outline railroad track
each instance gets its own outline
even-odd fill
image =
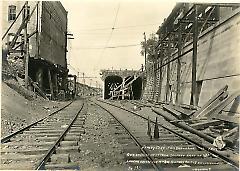
[[[210,144],[204,141],[194,134],[179,128],[165,121],[164,125],[156,122],[153,120],[126,109],[105,101],[95,101],[96,104],[112,115],[114,119],[111,123],[119,130],[115,133],[119,136],[120,143],[125,144],[124,151],[125,159],[131,170],[143,170],[147,169],[151,170],[181,170],[185,171],[190,170],[238,170],[238,163],[222,154]],[[147,124],[149,121],[151,129],[152,128],[157,125],[159,136],[159,138],[150,138],[147,134]],[[157,119],[162,118],[159,115]]]
[[[81,139],[81,135],[85,133],[84,126],[85,121],[86,117],[86,108],[83,101],[76,101],[70,103],[57,111],[41,119],[34,123],[29,125],[24,128],[9,135],[1,139],[1,170],[7,170],[12,169],[23,170],[37,170],[48,169],[52,170],[61,169],[80,169],[77,163],[71,162],[71,153],[78,153],[79,151],[78,141]]]

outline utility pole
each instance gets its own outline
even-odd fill
[[[84,87],[85,85],[85,77],[84,79],[85,73],[84,72],[82,73],[83,77],[83,97],[84,95],[85,91],[84,93],[85,89]]]
[[[77,72],[77,81],[79,81],[79,72]]]
[[[27,32],[27,23],[25,20],[26,17],[28,17],[28,3],[27,1],[24,8],[23,17],[23,22],[26,22],[26,24],[24,30],[24,51],[25,57],[24,55],[25,59],[25,87],[28,88],[28,71],[29,55],[29,44]]]
[[[144,37],[145,49],[144,58],[145,56],[145,72],[146,70],[146,65],[147,61],[146,63],[147,59],[147,47],[146,40],[146,36],[145,32],[143,33]]]

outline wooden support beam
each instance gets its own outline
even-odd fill
[[[238,115],[234,116],[230,116],[221,114],[222,115],[219,115],[216,117],[215,118],[220,120],[234,123],[239,124],[240,124],[240,117]]]
[[[39,44],[40,46],[40,41],[39,36],[40,38],[39,33],[39,21],[40,23],[39,16],[39,4],[37,4],[36,19],[36,55],[38,59],[40,54],[40,49]]]
[[[166,62],[160,66],[154,71],[156,71],[165,66],[169,64],[170,63],[171,63],[179,58],[180,58],[189,53],[194,49],[192,48],[190,48],[190,49],[184,52],[179,56],[176,57],[172,59],[167,62]]]
[[[144,41],[145,45],[144,52],[144,58],[145,56],[144,60],[145,64],[144,62],[145,66],[145,70],[147,73],[147,48],[146,35],[144,31]]]
[[[189,125],[193,128],[196,129],[204,129],[210,126],[214,126],[219,125],[223,123],[223,121],[219,120],[207,120],[205,121],[193,124]]]
[[[29,2],[25,2],[21,9],[17,15],[15,19],[11,24],[5,33],[2,38],[3,41],[4,39],[14,24],[17,20],[20,15],[25,7],[25,5]]]
[[[180,97],[180,93],[181,77],[181,60],[179,57],[177,60],[177,81],[176,96],[176,104],[179,104],[180,100],[179,101]],[[182,52],[182,25],[180,24],[178,32],[178,56],[181,56]]]
[[[153,101],[157,99],[155,99],[156,97],[155,96],[156,92],[156,88],[157,80],[156,81],[157,77],[157,74],[155,70],[156,70],[157,66],[158,51],[158,49],[154,50],[156,51],[154,55],[154,59],[153,70],[153,80],[154,78],[153,85],[153,94],[152,99]]]
[[[25,28],[28,22],[32,16],[36,8],[39,3],[40,2],[37,2],[32,11],[30,15],[28,16],[30,17],[23,17],[23,20],[16,33],[10,44],[10,48],[13,48],[15,45],[17,39],[22,30]],[[29,3],[25,3],[25,6],[27,12],[27,4]]]
[[[54,96],[53,87],[52,82],[52,78],[50,69],[48,69],[48,74],[49,86],[52,98],[53,100]]]
[[[224,100],[225,99],[228,97],[228,92],[224,92],[224,93],[211,103],[207,108],[204,113],[201,114],[201,117],[208,117],[206,118],[212,117],[214,113],[212,112],[217,109],[220,104],[222,104],[222,103]]]
[[[222,138],[223,136],[223,139],[227,139],[226,138],[231,136],[234,135],[234,134],[239,132],[239,128],[237,125],[236,127],[228,131],[227,133],[223,134]]]
[[[24,29],[24,57],[25,61],[24,59],[25,65],[25,87],[28,88],[28,82],[29,84],[28,75],[28,71],[29,55],[29,41],[27,33],[27,21],[24,26],[25,26]],[[24,13],[23,14],[23,23],[25,22],[25,18],[27,18],[27,12],[26,12]],[[25,7],[25,11],[27,11],[28,7],[28,3],[26,3],[24,9]],[[13,43],[12,41],[11,45]]]
[[[58,86],[58,78],[57,73],[53,73],[53,81],[55,93],[57,95],[59,93]]]
[[[186,123],[182,122],[172,122],[174,125],[188,131],[199,136],[203,138],[209,142],[212,143],[214,142],[214,138],[213,138],[210,136],[201,132],[202,131],[199,131],[187,125]],[[153,111],[158,114],[164,117],[166,120],[171,122],[172,121],[176,119],[177,118],[171,115],[170,116],[168,112],[161,110],[163,109],[152,108]]]
[[[193,117],[198,117],[202,116],[204,112],[206,112],[211,104],[225,92],[227,91],[228,87],[227,85],[225,86],[217,92],[214,96],[210,98],[208,102],[197,111],[193,114]]]
[[[11,51],[11,50],[15,50],[20,47],[20,46],[24,44],[24,42],[22,42],[20,43],[16,46],[8,51],[12,52]],[[34,31],[34,32],[27,36],[27,39],[31,38],[33,35],[37,33],[37,30]]]
[[[202,20],[198,20],[198,23],[206,23],[213,24],[217,22],[219,20],[206,20],[200,19]],[[194,21],[185,19],[181,20],[180,19],[180,23],[194,23]]]
[[[162,74],[163,71],[162,66],[159,71],[159,80],[158,91],[158,95],[157,100],[158,102],[161,101],[161,94],[162,90],[161,92],[162,88],[162,82],[163,72]],[[162,65],[163,57],[163,52],[162,54],[163,50],[161,45],[160,48],[160,62],[159,60],[160,66]],[[157,72],[157,70],[154,71]]]
[[[189,117],[195,112],[194,110],[186,109],[183,108],[177,105],[170,105],[173,109],[177,111],[182,113],[184,116]]]
[[[45,99],[49,100],[45,94],[41,89],[41,87],[40,89],[36,82],[33,82],[31,78],[29,76],[29,81],[32,86],[33,86],[40,96],[41,96]]]
[[[184,118],[183,117],[182,113],[179,112],[172,108],[170,108],[172,107],[168,105],[164,105],[163,108],[164,110],[170,113],[176,118],[180,120]]]
[[[168,61],[167,64],[168,62],[167,67],[167,77],[166,81],[167,79],[166,85],[165,100],[167,103],[169,100],[169,94],[170,90],[169,92],[170,88],[170,74],[171,70],[170,65],[172,64],[169,63],[171,56],[171,52],[169,51],[171,51],[170,47],[171,41],[170,37],[168,41],[168,48],[169,46],[168,50],[167,54],[168,53],[167,59],[168,57]]]
[[[213,109],[210,117],[214,118],[218,118],[218,115],[222,115],[220,114],[219,114],[222,110],[234,100],[240,96],[240,91],[236,91],[236,92],[232,94],[223,101],[222,100],[222,104],[221,102],[217,107]],[[231,117],[233,116],[228,116]]]
[[[196,93],[197,93],[196,87],[197,89],[196,79],[197,69],[196,71],[197,63],[197,51],[198,35],[198,15],[197,6],[195,6],[194,13],[194,23],[193,25],[194,29],[193,34],[194,32],[193,37],[193,47],[192,64],[192,80],[191,95],[191,99],[190,104],[194,106],[197,106],[197,97]]]

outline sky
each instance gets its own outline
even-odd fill
[[[137,70],[141,68],[141,64],[144,64],[144,57],[140,55],[141,48],[140,44],[144,39],[143,34],[145,31],[147,37],[152,33],[156,33],[156,32],[163,21],[171,12],[176,3],[173,1],[149,0],[87,0],[73,0],[69,1],[61,1],[63,5],[68,12],[68,32],[73,34],[74,39],[68,39],[68,51],[67,55],[68,65],[71,74],[78,74],[81,77],[84,72],[86,77],[97,77],[95,78],[90,78],[86,79],[86,84],[93,86],[97,84],[102,84],[99,73],[101,69],[130,69]],[[83,82],[83,78],[78,78],[78,82]],[[122,46],[128,46],[126,47],[120,47]]]

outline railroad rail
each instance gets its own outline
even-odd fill
[[[80,168],[77,163],[70,162],[70,154],[79,152],[78,140],[79,142],[81,135],[85,133],[84,129],[84,125],[86,117],[86,114],[84,102],[75,101],[74,103],[72,102],[55,112],[45,117],[34,123],[29,125],[22,129],[4,138],[1,144],[1,169],[27,169],[31,170],[33,169],[37,170],[50,169],[75,169],[79,170]],[[68,107],[68,111],[64,110]]]
[[[40,122],[49,117],[61,111],[67,107],[72,104],[73,101],[72,101],[63,107],[59,109],[44,117],[40,119],[35,122],[28,125],[24,127],[19,130],[12,133],[6,136],[1,139],[1,143],[5,143],[9,141],[10,141],[10,139],[26,130],[27,130]]]
[[[146,143],[141,142],[142,136],[139,140],[135,135],[135,139],[139,142],[135,142],[138,146],[136,149],[128,154],[132,154],[131,161],[135,161],[139,162],[137,167],[146,167],[145,165],[151,164],[155,163],[156,167],[152,167],[156,170],[191,170],[195,169],[224,170],[238,170],[238,162],[229,157],[223,152],[219,151],[215,148],[210,143],[202,141],[202,139],[194,134],[178,127],[166,121],[166,125],[160,123],[141,115],[140,114],[119,106],[106,101],[99,100],[94,103],[103,108],[109,113],[114,113],[111,111],[107,107],[102,104],[107,104],[114,108],[117,108],[126,112],[130,115],[140,118],[146,122],[147,121],[153,125],[161,127],[160,132],[159,130],[160,137],[156,139],[150,139],[150,137]],[[147,147],[146,153],[142,155],[139,155],[139,145],[137,144],[141,144],[140,147]],[[149,156],[151,157],[150,162],[143,160],[145,158]],[[145,136],[144,141],[146,141],[146,131],[145,132]],[[155,113],[155,116],[162,117],[156,114]],[[125,122],[123,120],[119,121],[117,122]],[[158,150],[155,149],[158,147]],[[130,132],[129,130],[126,132]]]
[[[143,144],[141,144],[141,142],[137,139],[138,138],[133,135],[135,134],[132,134],[130,130],[116,117],[115,116],[115,115],[105,108],[100,105],[96,103],[95,104],[103,109],[109,113],[118,123],[127,133],[139,148],[141,152],[145,157],[146,155],[147,160],[151,163],[151,165],[155,170],[159,170],[160,168],[155,164],[153,159],[145,149],[143,148]]]

